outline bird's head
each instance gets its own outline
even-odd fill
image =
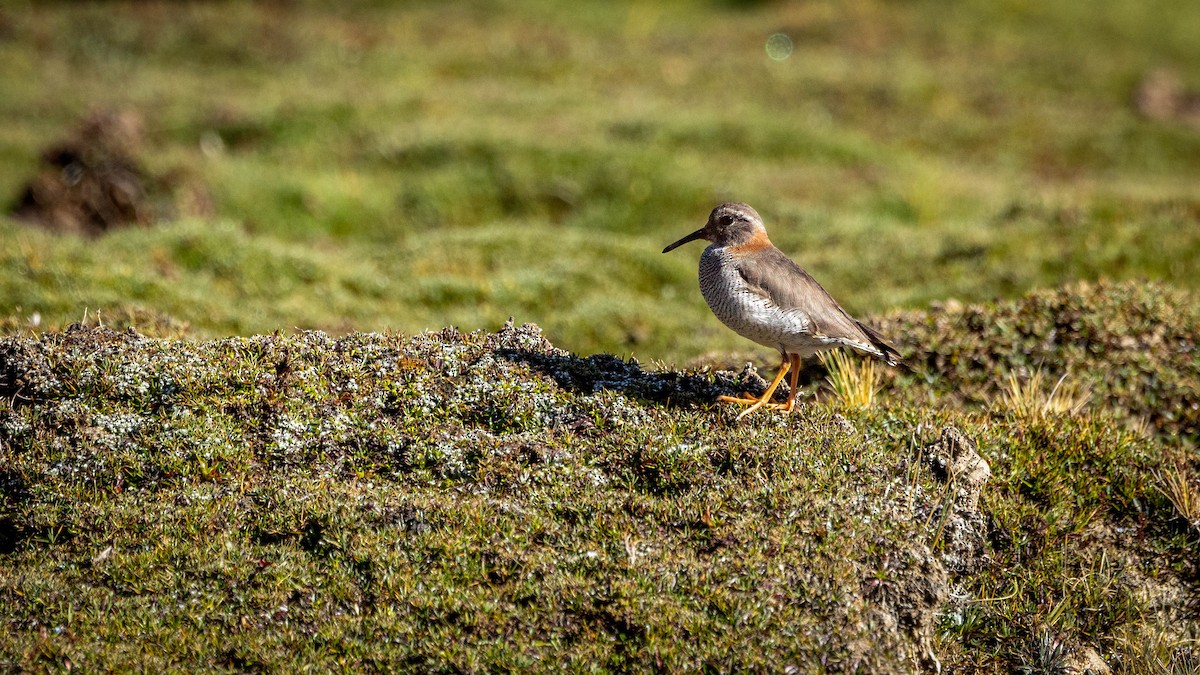
[[[723,203],[712,210],[705,226],[689,234],[664,248],[664,254],[686,243],[699,239],[704,239],[722,246],[743,246],[755,241],[766,240],[766,232],[759,214],[747,204],[738,202]]]

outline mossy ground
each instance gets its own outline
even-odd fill
[[[4,624],[0,663],[13,668],[407,669],[425,671],[529,669],[744,670],[903,672],[934,666],[1000,672],[1065,665],[1091,649],[1125,672],[1154,672],[1154,662],[1183,673],[1197,664],[1197,532],[1156,488],[1156,471],[1197,476],[1196,433],[1184,412],[1197,407],[1196,306],[1188,296],[1157,287],[1103,285],[1033,295],[1015,303],[908,314],[891,319],[894,333],[924,340],[912,370],[889,378],[876,409],[848,409],[824,394],[790,415],[762,411],[741,424],[714,396],[756,386],[753,376],[706,370],[655,372],[604,354],[581,358],[555,348],[532,325],[464,335],[452,329],[421,335],[295,333],[194,342],[93,327],[0,339],[0,467]],[[987,374],[1033,364],[1093,381],[1098,394],[1084,415],[1028,421],[1003,408]],[[966,505],[935,443],[947,426],[957,428],[992,467],[977,504]],[[1028,350],[1100,321],[1114,333],[1035,355]],[[1175,402],[1134,431],[1124,421],[1165,386]],[[1160,345],[1131,361],[1103,351],[1128,341]],[[1144,386],[1105,389],[1102,382],[1145,372]]]

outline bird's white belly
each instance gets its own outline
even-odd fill
[[[782,309],[767,298],[751,290],[733,264],[731,255],[719,247],[711,246],[705,250],[700,259],[699,274],[701,292],[714,315],[727,326],[747,339],[783,352],[807,357],[837,346],[826,339],[812,334],[810,317],[802,311]]]

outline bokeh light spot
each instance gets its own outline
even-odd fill
[[[789,36],[782,33],[777,33],[772,35],[767,39],[765,48],[768,56],[773,60],[780,61],[787,59],[791,54],[793,50],[793,43]]]

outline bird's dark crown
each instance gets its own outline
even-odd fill
[[[733,246],[743,245],[765,235],[765,229],[757,211],[745,203],[734,202],[722,204],[713,209],[705,226],[705,238],[724,245]]]

